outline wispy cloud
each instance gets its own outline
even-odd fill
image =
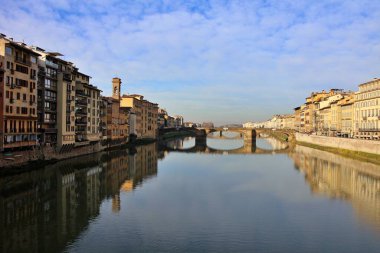
[[[275,113],[286,113],[301,102],[310,91],[337,87],[355,90],[358,84],[379,75],[380,53],[380,4],[376,1],[281,1],[176,1],[172,0],[128,1],[72,1],[68,0],[14,1],[0,0],[1,5],[0,14],[0,31],[16,39],[65,54],[65,58],[75,62],[80,69],[93,77],[93,83],[109,95],[111,78],[117,75],[124,80],[123,92],[144,94],[146,98],[159,103],[171,113],[184,115],[187,119],[196,121],[213,120],[217,123],[264,119]]]

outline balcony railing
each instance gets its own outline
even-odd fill
[[[21,56],[15,56],[15,61],[22,64],[29,66],[31,66],[31,62],[30,59],[19,57]]]
[[[87,101],[81,100],[76,100],[76,105],[88,106],[87,105]]]
[[[54,63],[50,61],[46,61],[46,65],[56,69],[58,69],[58,64]]]
[[[81,126],[86,125],[87,125],[87,122],[85,121],[75,120],[75,124],[78,125],[83,125]]]
[[[75,114],[78,115],[82,115],[87,116],[87,112],[82,110],[76,110]]]
[[[88,96],[87,93],[86,95],[84,91],[80,90],[76,90],[76,95],[79,96],[88,97]]]
[[[70,82],[72,81],[71,74],[65,73],[63,75],[63,79],[67,81],[71,81]]]
[[[359,132],[380,132],[380,128],[359,128]]]

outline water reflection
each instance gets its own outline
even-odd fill
[[[360,220],[380,230],[380,170],[378,166],[338,156],[330,153],[299,146],[286,155],[211,156],[206,152],[191,154],[169,151],[154,144],[138,147],[132,152],[125,150],[97,154],[59,162],[37,170],[0,178],[0,252],[51,252],[72,251],[123,252],[127,250],[135,252],[179,251],[196,252],[249,252],[253,251],[264,252],[335,252],[354,252],[361,248],[365,252],[375,252],[379,245],[377,238],[366,230],[367,226],[357,227],[351,220],[351,205]],[[192,137],[168,142],[169,146],[184,150],[193,148],[196,142]],[[278,143],[265,138],[269,150],[279,148]],[[298,170],[304,174],[307,184],[293,168],[293,161]],[[314,197],[321,194],[346,202]],[[158,159],[164,160],[160,162],[160,174],[157,178]],[[315,195],[308,193],[309,186]]]
[[[98,216],[101,202],[105,199],[112,199],[112,212],[120,212],[120,204],[119,191],[131,191],[140,185],[149,178],[157,175],[157,147],[153,144],[148,146],[138,147],[134,155],[130,155],[126,150],[107,153],[100,153],[59,162],[41,169],[20,174],[0,178],[0,252],[55,252],[62,251],[68,243],[72,242]]]
[[[209,138],[213,135],[219,135],[219,131],[215,133],[212,133],[205,139],[198,140],[194,137],[189,137],[173,139],[160,142],[158,146],[160,151],[194,153],[217,154],[264,154],[287,153],[289,148],[288,144],[271,137],[261,138],[254,140],[244,140],[238,135],[232,138]]]
[[[314,194],[319,194],[327,196],[334,199],[337,198],[346,200],[350,202],[360,220],[370,224],[380,231],[380,170],[379,166],[373,164],[347,158],[330,153],[302,146],[297,146],[293,153],[288,154],[294,161],[296,168],[305,174],[305,179],[310,186],[311,190]]]
[[[256,143],[256,147],[259,148],[267,150],[282,150],[287,148],[288,146],[288,144],[280,141],[274,138],[270,137],[265,137],[267,138],[257,138]]]

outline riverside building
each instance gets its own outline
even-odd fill
[[[153,139],[157,138],[157,130],[158,108],[158,104],[143,99],[145,98],[141,95],[134,94],[132,95],[123,95],[121,98],[121,107],[132,107],[136,116],[136,124],[135,128],[136,130],[137,138],[144,138]]]
[[[1,114],[2,128],[0,149],[31,147],[36,145],[37,135],[37,87],[36,89],[38,67],[37,62],[39,54],[30,49],[23,43],[15,42],[11,39],[6,38],[5,35],[0,35],[0,52],[2,69],[1,74],[2,79],[1,81],[2,105],[3,109]]]
[[[379,139],[380,135],[380,79],[376,78],[370,81],[359,85],[359,91],[355,93],[354,114],[354,137],[358,138],[367,139]]]

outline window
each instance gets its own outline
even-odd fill
[[[11,47],[7,47],[6,45],[5,49],[5,53],[8,55],[12,55],[12,51],[13,51]]]
[[[26,67],[16,64],[16,71],[19,72],[27,74],[29,73],[29,71],[28,67]],[[13,69],[13,66],[12,67]]]
[[[21,79],[16,78],[16,85],[26,87],[28,87],[28,81]]]
[[[37,63],[37,60],[35,56],[31,56],[30,59],[31,62],[33,63]]]

